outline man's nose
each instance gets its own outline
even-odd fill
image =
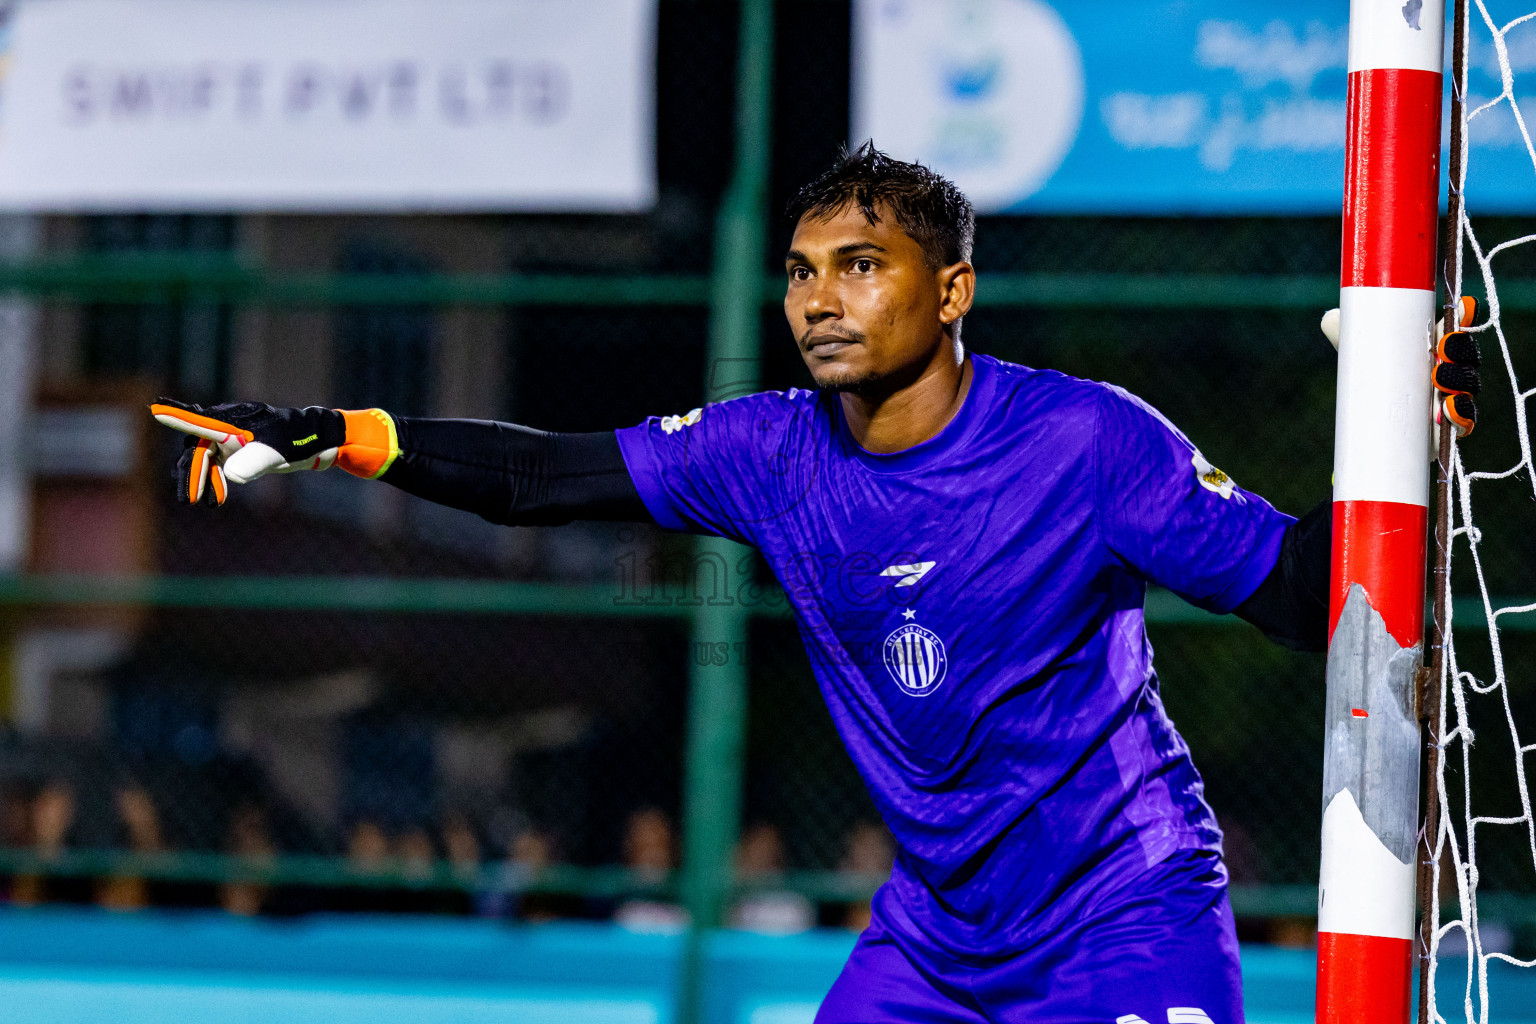
[[[807,323],[816,323],[824,320],[839,318],[842,314],[842,307],[835,286],[824,277],[819,277],[811,284],[803,309],[803,316]]]

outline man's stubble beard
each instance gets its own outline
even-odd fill
[[[873,371],[858,372],[849,371],[824,379],[814,379],[818,391],[830,393],[845,393],[863,396],[875,392],[886,376]]]
[[[921,360],[909,365],[884,370],[844,371],[823,379],[812,373],[813,381],[818,392],[843,393],[867,398],[887,395],[913,382],[922,375],[927,364]],[[953,346],[958,345],[960,321],[956,321],[946,332],[942,343]],[[866,336],[861,332],[834,332],[837,337],[862,345],[866,344]],[[802,352],[812,332],[808,331],[800,340]]]
[[[919,360],[911,364],[893,367],[882,370],[846,371],[820,379],[813,372],[813,380],[818,391],[830,393],[849,394],[863,398],[878,399],[888,396],[911,384],[921,377],[927,365],[926,361]]]
[[[888,375],[873,370],[859,371],[841,371],[829,377],[819,377],[812,371],[813,382],[818,391],[829,393],[846,393],[856,395],[869,395]],[[863,332],[852,331],[848,332],[829,332],[834,336],[852,343],[862,345],[867,341]],[[808,329],[799,340],[802,352],[814,331]]]

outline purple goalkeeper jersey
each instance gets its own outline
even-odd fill
[[[1092,900],[1184,848],[1219,850],[1221,836],[1185,743],[1164,711],[1144,626],[1144,593],[1150,580],[1211,611],[1228,612],[1251,594],[1276,563],[1289,517],[1234,484],[1155,410],[1120,388],[972,354],[973,382],[959,413],[931,440],[895,454],[870,454],[852,439],[836,396],[799,390],[755,394],[618,431],[626,465],[649,511],[665,527],[732,538],[760,549],[793,605],[816,678],[840,734],[899,848],[892,877],[876,899],[876,914],[906,940],[957,955],[994,956],[1039,942]]]

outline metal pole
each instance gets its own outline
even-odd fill
[[[1331,631],[1328,657],[1316,1020],[1330,1024],[1405,1024],[1410,1016],[1420,737],[1415,696],[1422,658],[1427,527],[1430,378],[1429,348],[1433,341],[1444,1],[1404,5],[1391,0],[1352,0],[1349,36],[1348,128],[1340,305],[1341,329],[1336,430]]]
[[[1418,944],[1419,970],[1419,1023],[1428,1024],[1433,1014],[1433,965],[1429,956],[1440,919],[1435,867],[1441,812],[1438,782],[1441,760],[1442,717],[1446,647],[1450,640],[1447,615],[1451,609],[1449,567],[1452,489],[1451,462],[1455,432],[1449,423],[1442,423],[1437,453],[1437,468],[1432,646],[1431,665],[1421,690],[1421,706],[1426,768],[1425,813],[1417,881],[1420,922]],[[1466,0],[1454,0],[1447,214],[1442,249],[1447,303],[1443,329],[1449,333],[1459,326],[1462,279],[1463,132],[1466,35],[1469,17]]]
[[[732,879],[731,855],[739,830],[748,675],[745,656],[750,610],[735,599],[734,572],[748,549],[721,538],[702,538],[697,545],[695,572],[707,579],[709,563],[722,568],[720,592],[705,588],[692,624],[692,649],[729,651],[723,663],[692,657],[683,826],[683,897],[692,919],[684,956],[678,1020],[685,1024],[704,1020],[705,943],[709,930],[720,924]],[[760,293],[766,247],[767,189],[771,144],[771,91],[774,29],[772,0],[742,0],[740,6],[735,115],[735,168],[717,219],[706,374],[706,398],[718,393],[719,382],[727,382],[735,395],[756,386],[760,344]]]

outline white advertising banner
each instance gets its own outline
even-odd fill
[[[648,208],[655,199],[654,118],[655,0],[19,0],[0,38],[0,209],[71,211],[132,209],[627,211]]]

